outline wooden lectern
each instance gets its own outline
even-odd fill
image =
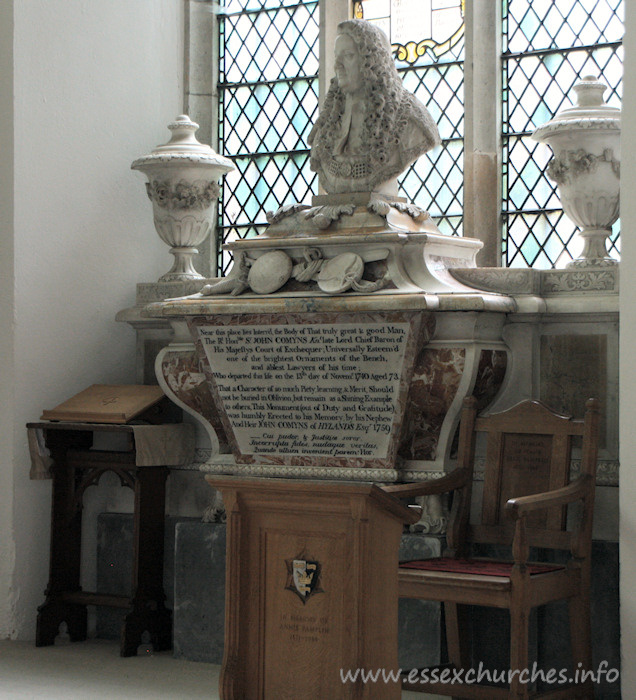
[[[416,522],[420,516],[373,484],[207,476],[208,483],[222,492],[227,513],[227,554],[225,651],[219,691],[222,700],[341,700],[349,699],[398,700],[402,694],[400,682],[343,682],[341,674],[355,669],[397,671],[397,646],[398,595],[397,590],[398,551],[403,524]]]

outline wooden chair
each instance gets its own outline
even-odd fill
[[[590,614],[590,561],[599,421],[598,400],[588,399],[584,421],[555,414],[538,401],[525,401],[503,412],[477,418],[474,398],[465,400],[460,429],[457,469],[442,478],[427,483],[385,486],[385,490],[400,498],[454,492],[447,538],[449,549],[442,558],[401,564],[399,570],[399,596],[444,602],[450,669],[470,669],[471,663],[462,622],[470,605],[509,609],[511,622],[510,669],[515,670],[508,688],[441,682],[419,683],[402,683],[407,689],[470,698],[593,698],[592,681],[542,693],[535,692],[520,671],[531,668],[528,657],[529,619],[531,608],[557,600],[568,599],[573,669],[591,671]],[[469,518],[471,503],[476,434],[486,433],[486,456],[481,521],[474,525]],[[473,543],[511,546],[510,559],[504,562],[470,557]],[[565,565],[530,562],[530,547],[569,550],[571,555]],[[569,481],[573,437],[582,436],[581,473],[575,480]],[[582,502],[579,512],[566,530],[568,503]],[[436,674],[428,673],[428,679],[439,680],[442,668]]]

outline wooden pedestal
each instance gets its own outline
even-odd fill
[[[400,682],[364,683],[360,680],[343,683],[341,673],[358,669],[397,671],[398,549],[404,522],[415,522],[419,516],[371,484],[261,479],[209,476],[207,481],[222,492],[227,512],[227,553],[225,654],[219,690],[222,700],[323,700],[357,699],[390,700],[401,698]]]
[[[53,645],[62,621],[66,623],[71,641],[84,641],[87,637],[87,605],[121,608],[123,617],[120,644],[120,656],[134,656],[146,630],[156,651],[172,649],[172,614],[164,605],[165,597],[163,582],[165,487],[169,469],[164,466],[137,466],[132,426],[73,423],[29,423],[28,428],[44,430],[46,443],[52,458],[52,504],[49,582],[46,591],[46,600],[38,609],[36,632],[36,646]],[[130,596],[83,591],[80,585],[80,575],[82,526],[82,498],[87,487],[98,483],[103,474],[110,470],[119,477],[121,484],[134,490],[133,570]],[[92,451],[93,434],[98,432],[125,433],[131,440],[127,451]]]

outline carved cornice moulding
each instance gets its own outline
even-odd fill
[[[539,294],[541,286],[540,271],[532,269],[492,268],[453,268],[449,271],[453,277],[460,282],[474,288],[494,293],[511,294]]]
[[[535,295],[544,296],[582,292],[619,294],[619,266],[609,268],[583,268],[556,270],[545,270],[498,268],[454,268],[450,270],[451,275],[461,283],[483,291],[511,295]]]
[[[620,129],[620,120],[614,117],[588,117],[577,119],[571,119],[567,121],[567,125],[568,129],[573,130],[579,129],[584,130],[596,130],[596,129],[616,131]],[[545,136],[563,131],[563,122],[550,122],[537,129],[534,133],[534,138],[537,140],[545,138]]]
[[[618,294],[619,288],[619,268],[615,268],[563,270],[545,271],[541,272],[542,282],[542,293],[547,294],[567,293],[576,292],[608,292]]]
[[[209,474],[239,475],[245,477],[271,477],[306,478],[351,481],[395,482],[398,478],[398,471],[391,469],[339,468],[284,465],[264,465],[234,464],[230,466],[226,464],[216,464],[214,460],[200,465],[200,470]]]
[[[432,471],[411,469],[337,469],[303,466],[237,465],[231,455],[222,455],[212,458],[210,449],[196,449],[195,460],[192,464],[175,469],[200,470],[210,474],[237,473],[246,476],[297,476],[343,480],[354,478],[383,482],[392,482],[398,480],[409,482],[429,481],[445,476],[447,472],[439,470]],[[619,483],[619,462],[615,460],[599,460],[597,466],[597,485],[617,487]],[[479,481],[483,480],[485,458],[477,458],[475,464],[475,479]],[[580,460],[572,460],[571,465],[571,472],[574,477],[580,473]]]

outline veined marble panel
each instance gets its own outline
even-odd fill
[[[494,349],[482,349],[480,356],[479,363],[473,396],[477,399],[478,405],[478,412],[485,410],[494,400],[502,385],[505,377],[508,364],[508,354],[506,351]]]
[[[399,451],[401,457],[408,460],[436,460],[437,446],[442,425],[450,407],[457,393],[464,370],[466,351],[463,347],[448,348],[425,348],[421,350],[416,361],[403,427]]]
[[[399,455],[406,460],[417,461],[434,461],[439,457],[438,450],[444,422],[448,420],[449,412],[459,393],[461,382],[466,383],[466,347],[425,347],[418,356],[409,395],[400,444]],[[467,389],[478,400],[478,410],[482,411],[493,401],[503,382],[507,366],[507,352],[503,350],[483,348],[478,353],[479,360],[473,385],[468,384]],[[452,441],[454,436],[450,434],[448,438]],[[447,449],[448,445],[443,445],[442,449]]]
[[[582,418],[586,401],[590,397],[598,398],[604,410],[607,406],[607,390],[608,370],[607,343],[608,339],[606,334],[546,334],[541,336],[540,363],[540,398],[554,410],[578,418]],[[599,445],[603,447],[606,443],[606,423],[602,420]]]
[[[255,314],[194,317],[189,323],[209,386],[237,462],[248,464],[362,468],[393,468],[416,349],[427,342],[433,327],[431,315],[411,312],[378,312],[361,314]]]
[[[199,360],[194,350],[173,350],[169,348],[161,359],[161,370],[171,394],[195,414],[201,416],[212,428],[221,444],[227,444],[228,440],[223,423],[212,399],[211,393],[204,374],[199,365]]]

